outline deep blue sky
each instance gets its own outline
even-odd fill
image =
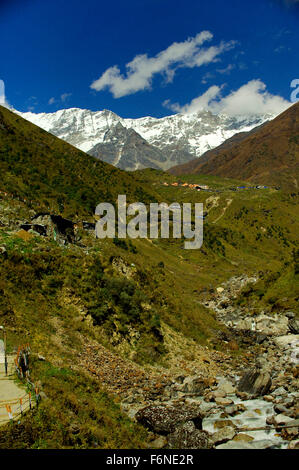
[[[0,0],[0,34],[1,54],[0,77],[5,82],[7,99],[12,106],[20,111],[49,112],[66,107],[79,107],[93,110],[110,109],[123,117],[162,116],[173,113],[161,104],[166,100],[183,105],[200,95],[213,85],[225,85],[224,92],[234,91],[252,79],[259,79],[265,83],[269,92],[289,100],[291,79],[299,78],[299,3],[292,7],[286,7],[287,0],[252,0],[248,1],[232,0],[114,0],[109,2],[98,0]],[[90,88],[91,83],[98,78],[110,67],[117,65],[122,74],[126,73],[125,65],[138,54],[154,56],[176,42],[183,42],[204,30],[209,30],[215,37],[203,47],[216,46],[222,41],[237,41],[234,47],[219,56],[220,61],[199,67],[178,67],[171,83],[166,83],[162,74],[153,75],[151,88],[118,98],[113,97],[109,89],[95,91]],[[230,65],[231,70],[226,73],[218,72]],[[69,94],[62,102],[60,95]]]

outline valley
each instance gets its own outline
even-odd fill
[[[234,190],[253,185],[236,174],[234,179],[212,174],[184,174],[179,176],[149,168],[127,173],[80,151],[0,106],[0,155],[1,159],[0,230],[0,322],[6,327],[9,353],[14,355],[19,344],[30,343],[30,372],[32,380],[41,389],[41,400],[37,408],[23,416],[21,421],[0,427],[0,448],[147,448],[290,448],[298,446],[298,363],[296,347],[298,338],[298,191],[270,185],[262,189]],[[201,250],[183,250],[184,239],[96,239],[88,224],[95,224],[94,207],[101,201],[116,203],[118,194],[126,194],[129,202],[202,202],[207,213],[204,219],[204,242]],[[54,225],[57,215],[76,226],[74,234]],[[183,183],[205,186],[210,190],[194,190]],[[53,223],[53,229],[43,231],[40,226]]]

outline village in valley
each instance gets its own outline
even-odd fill
[[[223,190],[209,187],[208,185],[199,184],[197,183],[193,183],[181,182],[181,181],[169,183],[165,181],[162,184],[165,186],[182,187],[187,188],[198,191],[220,192]],[[268,186],[259,185],[256,185],[252,186],[240,186],[227,188],[232,191],[245,190],[253,190],[268,189]],[[280,187],[275,187],[276,191],[280,189]]]

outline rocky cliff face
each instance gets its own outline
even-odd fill
[[[215,115],[210,112],[204,111],[186,115],[182,114],[172,115],[159,119],[151,117],[147,117],[136,119],[124,119],[110,111],[106,110],[96,112],[75,108],[71,108],[48,114],[18,113],[23,117],[49,132],[86,152],[123,169],[130,170],[148,167],[166,169],[176,165],[184,163],[200,156],[205,152],[214,148],[238,132],[246,132],[276,116],[270,115],[242,116],[233,117],[222,115]]]
[[[161,150],[151,145],[144,139],[132,128],[126,129],[119,121],[116,125],[108,129],[104,136],[103,142],[96,144],[88,153],[115,166],[125,170],[132,170],[149,167],[151,168],[160,169],[167,161]]]

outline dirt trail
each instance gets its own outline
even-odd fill
[[[29,403],[29,396],[24,389],[19,386],[15,381],[15,374],[14,357],[13,355],[8,357],[8,373],[6,377],[4,363],[0,362],[0,425],[5,424],[10,421],[6,405],[10,406],[13,419],[15,419],[21,415],[21,406],[20,399],[22,399],[22,411],[25,412],[30,408]]]
[[[226,211],[232,202],[232,199],[227,199],[227,205],[223,208],[222,213],[218,216],[219,217],[212,222],[214,224],[220,220],[224,215]]]
[[[209,211],[217,207],[218,207],[219,203],[220,196],[209,196],[211,197],[207,198],[205,203],[208,211]]]

